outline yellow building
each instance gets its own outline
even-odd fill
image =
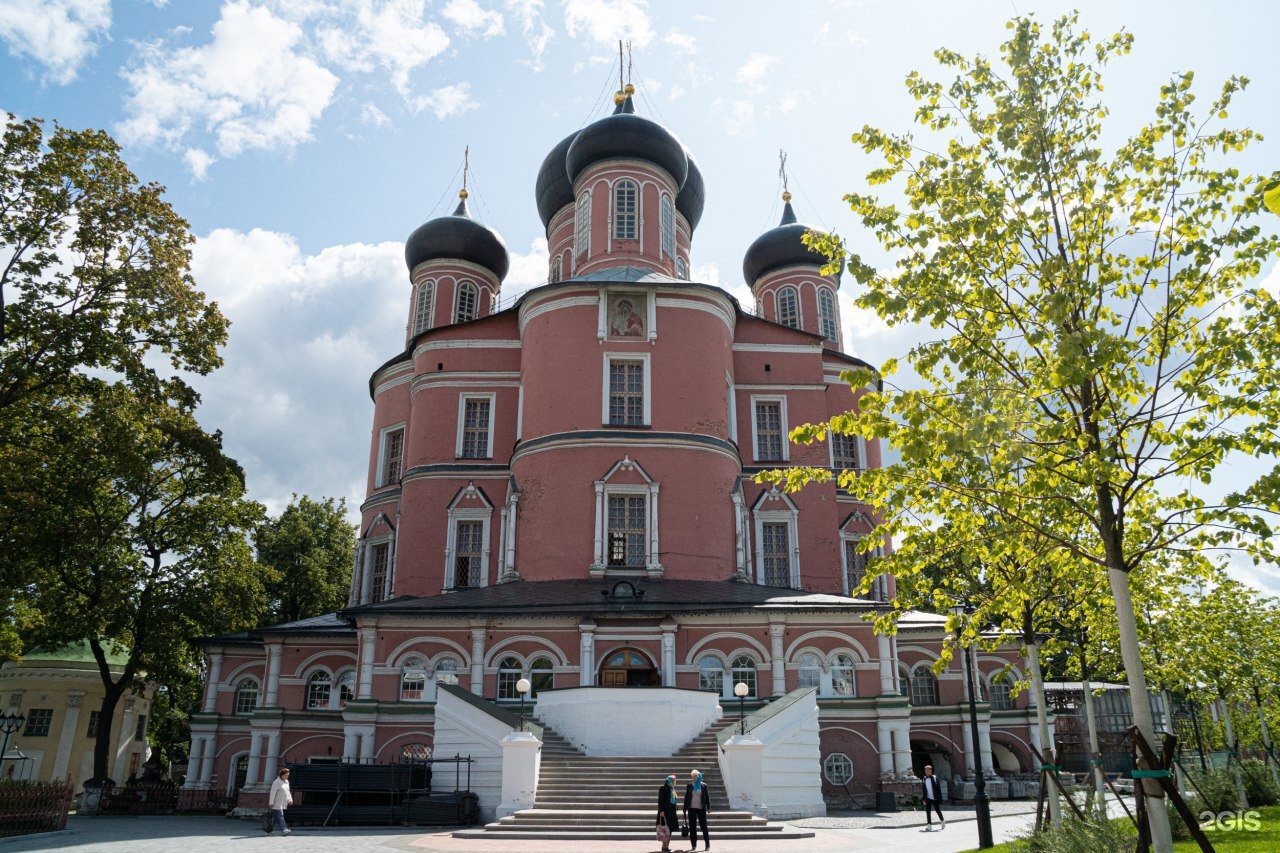
[[[45,780],[68,777],[77,791],[92,774],[94,748],[99,710],[105,693],[96,663],[86,642],[51,651],[35,650],[21,660],[7,662],[0,666],[0,712],[25,715],[25,724],[9,737],[8,751],[0,759],[0,774],[11,778]],[[143,694],[126,696],[116,708],[111,737],[112,749],[108,764],[110,777],[120,785],[132,774],[137,773],[150,754],[145,733],[154,685],[148,684]],[[108,655],[112,673],[121,673],[126,659],[123,655]]]

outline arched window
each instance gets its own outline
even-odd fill
[[[638,189],[635,182],[628,180],[621,180],[614,187],[613,222],[613,231],[614,239],[623,240],[631,240],[638,239]]]
[[[729,689],[731,693],[738,683],[745,683],[747,687],[747,697],[753,697],[757,695],[756,685],[757,675],[756,662],[750,657],[746,655],[741,655],[734,659],[731,665],[731,673],[732,685]]]
[[[853,658],[846,654],[837,654],[834,659],[831,666],[832,694],[838,696],[847,696],[851,697],[856,695],[855,676],[855,666]]]
[[[501,659],[499,663],[498,682],[498,699],[518,699],[519,695],[516,686],[521,677],[522,669],[521,661],[515,657],[508,656]]]
[[[798,683],[798,688],[802,689],[812,687],[816,688],[820,686],[821,674],[819,658],[813,654],[804,654],[799,658]]]
[[[937,680],[928,664],[921,664],[912,669],[911,682],[910,705],[915,706],[934,706],[938,705],[937,686]]]
[[[478,292],[474,283],[467,281],[459,285],[457,296],[457,308],[455,322],[460,323],[472,321],[476,318],[478,302]]]
[[[442,658],[436,662],[433,672],[433,676],[436,684],[449,684],[454,685],[458,684],[458,673],[460,669],[460,665],[459,661],[453,658]]]
[[[426,697],[426,679],[425,664],[422,658],[413,656],[406,659],[401,666],[401,676],[400,697],[401,701],[423,701]]]
[[[712,692],[718,695],[723,693],[724,687],[724,670],[722,661],[713,655],[708,655],[701,658],[698,663],[699,669],[699,690]]]
[[[325,709],[329,707],[332,683],[332,676],[326,671],[317,671],[311,675],[308,680],[306,708],[311,709]]]
[[[574,249],[575,255],[581,255],[589,252],[590,244],[591,218],[591,191],[583,191],[577,202],[575,228],[575,242]]]
[[[344,707],[347,702],[355,699],[356,680],[357,676],[355,670],[348,670],[340,676],[337,681],[338,691],[338,708]]]
[[[898,674],[898,691],[901,696],[908,698],[910,697],[910,675],[904,668],[900,668]]]
[[[553,664],[550,658],[543,655],[534,659],[530,664],[529,676],[531,684],[531,697],[536,697],[541,690],[550,690],[554,688],[554,679]]]
[[[818,298],[820,329],[821,336],[830,341],[838,343],[835,301],[832,291],[825,287],[818,287]]]
[[[253,713],[257,706],[259,691],[259,685],[254,678],[248,677],[240,680],[236,686],[235,695],[234,713],[240,715]]]
[[[798,299],[797,291],[792,287],[784,287],[777,292],[777,323],[794,328],[799,328],[800,324],[799,320]]]
[[[415,308],[413,331],[414,336],[430,328],[431,324],[434,304],[435,281],[425,281],[419,285]]]
[[[550,283],[555,283],[561,281],[563,274],[563,258],[558,254],[553,261],[550,278]]]
[[[676,229],[674,205],[669,195],[663,193],[660,203],[661,237],[661,252],[668,257],[674,257],[676,244]]]
[[[835,785],[845,785],[853,778],[853,764],[847,755],[842,753],[832,753],[827,756],[823,764],[823,771],[828,781]]]
[[[682,258],[677,258],[675,266],[676,272],[676,277],[683,280],[689,280],[689,272],[687,262]]]
[[[992,711],[1005,711],[1014,709],[1010,686],[1007,680],[993,678],[989,686],[989,699]]]

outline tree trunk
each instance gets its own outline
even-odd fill
[[[1031,639],[1026,642],[1028,666],[1030,670],[1032,689],[1036,704],[1037,720],[1042,754],[1046,764],[1053,764],[1056,760],[1056,751],[1049,734],[1047,702],[1039,659],[1038,645],[1034,640],[1034,634],[1030,634]],[[1046,791],[1051,823],[1056,824],[1062,819],[1061,806],[1056,788],[1050,783]]]
[[[1086,674],[1082,678],[1083,700],[1086,712],[1088,736],[1091,758],[1091,764],[1095,785],[1095,789],[1100,810],[1105,813],[1106,806],[1105,779],[1101,765],[1101,758],[1098,738],[1097,721],[1091,684],[1088,678]]]
[[[1259,688],[1255,682],[1253,686],[1255,702],[1260,724],[1261,736],[1269,768],[1276,782],[1280,786],[1280,770],[1276,766],[1270,737]]]
[[[104,780],[109,778],[113,746],[112,732],[114,724],[114,715],[120,699],[124,693],[126,685],[114,683],[106,684],[106,692],[100,705],[93,757],[93,779]]]
[[[1154,724],[1150,704],[1150,697],[1139,647],[1135,614],[1127,572],[1122,568],[1118,547],[1107,547],[1108,576],[1117,614],[1121,651],[1129,687],[1134,724],[1156,753],[1160,754],[1160,748],[1154,737]],[[1173,853],[1173,844],[1165,796],[1156,779],[1149,779],[1142,782],[1146,810],[1152,834],[1152,848],[1155,853]]]
[[[1231,715],[1230,705],[1220,690],[1220,703],[1222,707],[1224,726],[1226,734],[1227,744],[1230,754],[1238,759],[1239,755],[1238,746],[1235,736]],[[1228,772],[1234,780],[1241,803],[1248,807],[1249,803],[1238,764],[1232,762],[1228,759]]]

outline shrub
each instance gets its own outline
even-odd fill
[[[1280,788],[1277,784],[1267,764],[1257,759],[1249,759],[1242,762],[1242,775],[1247,797],[1251,807],[1259,807],[1280,804]]]
[[[1233,773],[1227,770],[1209,770],[1208,772],[1194,771],[1189,774],[1194,784],[1190,792],[1196,794],[1191,805],[1193,812],[1208,811],[1216,812],[1235,811],[1244,808],[1245,804],[1240,801],[1239,791]]]
[[[1083,822],[1073,817],[1065,817],[1061,822],[1042,831],[1014,842],[1011,848],[1018,853],[1132,853],[1137,835],[1132,823],[1126,818],[1100,822]]]

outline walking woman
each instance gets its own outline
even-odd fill
[[[675,777],[670,775],[665,778],[664,784],[660,788],[658,794],[658,814],[657,819],[659,824],[664,823],[671,835],[677,835],[680,831],[677,810],[677,800],[675,792]],[[664,841],[661,850],[670,851],[670,836],[668,840]]]
[[[692,781],[687,785],[684,800],[685,819],[688,826],[691,845],[691,850],[697,850],[697,829],[700,821],[705,847],[709,851],[710,843],[707,816],[711,809],[709,790],[702,782],[702,774],[697,770],[692,770],[691,775]]]
[[[288,768],[281,768],[278,772],[277,779],[273,781],[270,791],[268,804],[274,824],[277,824],[282,831],[282,835],[288,835],[292,831],[285,825],[284,811],[293,801],[290,788],[289,779],[290,772]]]

